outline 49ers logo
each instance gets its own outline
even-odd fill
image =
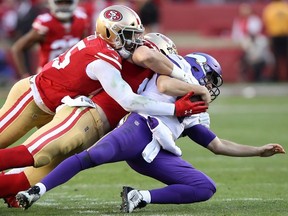
[[[104,13],[104,17],[112,21],[119,21],[123,18],[122,14],[118,11],[114,10],[108,10]]]

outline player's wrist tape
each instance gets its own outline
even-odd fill
[[[185,80],[185,72],[179,68],[179,67],[174,64],[173,65],[173,69],[170,75],[175,78],[182,80]]]

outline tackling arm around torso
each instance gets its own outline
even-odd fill
[[[194,92],[194,95],[199,95],[206,104],[207,106],[211,101],[211,97],[209,92],[207,88],[204,86],[194,84],[190,84],[185,82],[168,76],[162,75],[160,75],[157,80],[157,87],[159,91],[159,92],[172,96],[183,96],[186,94],[190,92]]]
[[[122,79],[120,71],[118,70],[110,64],[102,60],[96,60],[89,64],[87,68],[87,72],[92,79],[98,79],[100,82],[104,90],[115,100],[127,111],[131,111],[145,113],[152,115],[174,115],[175,105],[171,103],[167,103],[161,102],[154,100],[148,98],[134,93],[128,83],[127,83]]]
[[[148,68],[157,73],[170,76],[181,80],[190,83],[192,83],[191,79],[192,75],[186,73],[170,61],[165,55],[158,51],[150,48],[146,46],[140,46],[134,51],[132,56],[131,59],[136,65],[146,68]]]

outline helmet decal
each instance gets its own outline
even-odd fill
[[[123,16],[119,11],[115,10],[108,10],[104,13],[104,17],[110,20],[111,21],[118,21],[122,20]]]
[[[138,23],[139,16],[132,9],[127,7],[123,5],[112,5],[102,10],[99,15],[96,22],[96,35],[99,36],[107,42],[111,46],[119,52],[122,57],[125,58],[129,57],[133,52],[135,48],[143,44],[142,35],[144,31],[144,28],[140,21]]]
[[[160,33],[149,33],[145,35],[144,34],[144,38],[152,47],[157,49],[161,52],[166,55],[171,54],[178,54],[177,49],[175,44],[171,39],[164,35]]]

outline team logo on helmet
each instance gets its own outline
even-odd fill
[[[113,10],[108,10],[104,13],[104,17],[112,21],[120,21],[123,17],[123,16],[119,11]]]

